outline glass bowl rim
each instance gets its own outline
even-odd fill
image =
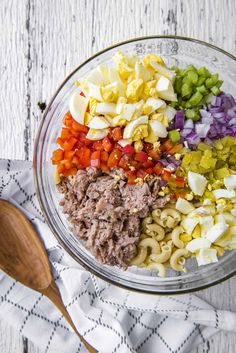
[[[220,52],[236,62],[236,56],[225,50],[208,42],[191,37],[174,35],[152,35],[146,36],[136,37],[115,43],[97,52],[76,66],[65,78],[59,86],[49,102],[45,111],[42,115],[42,118],[38,128],[34,144],[33,161],[33,166],[34,180],[37,196],[41,209],[49,227],[59,243],[62,247],[74,260],[91,273],[101,279],[111,284],[121,288],[135,292],[152,295],[180,295],[186,293],[196,292],[219,284],[236,275],[236,269],[219,279],[216,279],[210,283],[202,285],[198,285],[197,287],[188,289],[181,288],[175,291],[167,292],[163,289],[161,292],[157,290],[153,291],[137,289],[131,287],[127,284],[120,283],[108,277],[92,267],[75,255],[72,251],[63,241],[58,235],[53,226],[45,209],[40,190],[37,163],[37,156],[38,150],[37,148],[44,123],[46,117],[55,99],[61,90],[70,78],[81,68],[95,58],[104,53],[119,46],[136,42],[137,41],[155,39],[169,39],[193,42],[210,48]]]

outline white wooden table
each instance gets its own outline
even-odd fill
[[[133,37],[154,34],[174,34],[195,37],[217,45],[231,52],[236,54],[236,28],[235,24],[236,8],[236,0],[76,0],[0,0],[0,36],[1,40],[0,73],[0,158],[32,159],[33,144],[34,138],[41,115],[37,102],[48,102],[55,90],[63,79],[78,63],[97,51],[113,43]],[[201,296],[217,307],[236,311],[236,277],[216,287],[200,293]],[[35,353],[39,351],[33,344],[0,321],[0,353]],[[236,353],[236,334],[220,333],[200,347],[190,353]]]

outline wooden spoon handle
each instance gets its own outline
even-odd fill
[[[61,298],[60,292],[59,291],[54,282],[52,282],[49,287],[43,290],[43,294],[47,296],[57,307],[61,312],[66,319],[67,321],[79,337],[86,347],[90,353],[98,353],[81,335],[77,330],[70,316],[67,311]]]

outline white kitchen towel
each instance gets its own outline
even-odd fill
[[[7,199],[19,207],[28,217],[36,227],[46,246],[53,269],[54,276],[61,293],[64,302],[78,330],[92,346],[102,353],[179,353],[188,352],[197,345],[206,341],[209,337],[220,329],[236,331],[236,314],[228,311],[217,310],[196,296],[191,294],[178,296],[151,296],[130,292],[106,283],[92,275],[84,269],[62,250],[46,224],[38,203],[34,186],[32,167],[31,162],[1,160],[0,165],[0,198]],[[87,351],[60,313],[47,298],[27,288],[0,272],[0,319],[5,320],[38,345],[43,353],[75,353]]]

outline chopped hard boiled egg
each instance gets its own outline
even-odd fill
[[[177,96],[174,92],[173,86],[170,80],[167,78],[163,76],[161,76],[158,81],[156,87],[157,92],[160,98],[161,98],[168,101],[177,101]]]
[[[194,206],[191,203],[184,199],[180,198],[179,197],[176,203],[175,208],[179,211],[184,214],[187,214],[193,211],[194,210]]]
[[[109,129],[98,130],[90,128],[90,129],[87,134],[86,137],[87,139],[92,140],[100,140],[107,136],[109,132]]]
[[[126,139],[132,139],[133,134],[136,128],[141,125],[149,123],[148,122],[148,116],[144,115],[145,116],[142,116],[133,121],[132,121],[126,125],[126,126],[123,133],[123,138]]]
[[[165,116],[167,117],[169,122],[173,120],[176,114],[176,110],[174,108],[170,106],[166,106],[166,107],[162,112],[164,115]]]
[[[217,223],[206,233],[205,238],[209,240],[209,241],[213,243],[217,240],[222,236],[223,236],[225,232],[226,232],[229,227],[229,225],[225,223]]]
[[[198,266],[205,265],[212,263],[218,262],[217,254],[217,250],[215,249],[200,249],[198,254],[196,256],[197,261],[198,265]]]
[[[226,198],[230,199],[236,196],[236,194],[234,190],[218,189],[214,190],[212,192],[216,199],[222,198]]]
[[[191,217],[187,217],[182,220],[181,225],[183,227],[187,234],[191,235],[195,228],[199,222],[199,219],[197,218]]]
[[[207,179],[203,176],[200,174],[193,172],[188,172],[188,183],[191,190],[197,195],[201,196],[203,195],[207,185]]]
[[[186,245],[186,249],[191,252],[193,253],[196,252],[201,249],[206,249],[210,248],[211,244],[211,243],[208,239],[202,238],[197,238],[192,240]]]
[[[153,131],[154,135],[158,137],[163,138],[167,137],[168,132],[167,131],[166,127],[160,122],[156,120],[149,122],[150,126]]]
[[[138,79],[142,79],[143,81],[147,81],[151,80],[152,77],[150,71],[146,69],[143,63],[137,61],[135,64],[135,78]]]
[[[160,64],[155,61],[150,61],[150,64],[159,74],[164,76],[172,82],[174,81],[175,75],[175,71],[170,70],[168,69],[164,66]]]
[[[236,175],[231,175],[229,176],[224,178],[224,183],[227,189],[235,189],[236,187]]]
[[[116,104],[114,103],[98,103],[96,107],[96,113],[99,114],[105,114],[113,116],[117,115],[116,108]]]
[[[90,72],[87,76],[86,78],[87,80],[88,81],[93,84],[99,86],[103,84],[104,83],[104,79],[102,74],[100,70],[98,68],[96,69],[95,69],[91,71]]]
[[[104,117],[96,116],[89,122],[88,127],[89,127],[93,129],[97,129],[99,130],[107,128],[111,125],[109,123]]]
[[[122,147],[126,147],[124,146],[128,145],[132,143],[132,140],[128,139],[122,139],[118,141],[118,144]]]
[[[100,86],[96,85],[92,83],[88,82],[89,94],[89,96],[99,101],[102,101],[103,99],[102,95],[101,94],[101,90]]]
[[[122,109],[120,113],[122,117],[128,121],[130,121],[131,120],[133,115],[135,111],[136,110],[135,105],[131,104],[124,104]]]
[[[146,102],[146,105],[150,107],[151,107],[151,109],[150,114],[156,110],[161,109],[159,108],[164,108],[166,107],[166,103],[162,100],[157,98],[158,99],[152,98],[148,98]]]
[[[204,237],[207,233],[214,225],[214,218],[211,216],[207,216],[203,217],[199,217],[199,222],[201,230],[201,235]]]
[[[84,124],[84,119],[87,108],[89,103],[89,99],[83,96],[78,92],[76,91],[72,96],[69,103],[69,108],[72,116],[78,123],[83,124]]]

